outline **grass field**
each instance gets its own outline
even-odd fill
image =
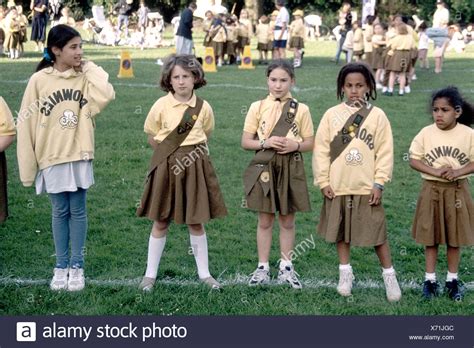
[[[88,194],[89,226],[85,267],[88,284],[83,293],[52,293],[47,286],[54,264],[54,251],[50,222],[50,204],[46,195],[36,196],[32,188],[23,188],[19,180],[15,144],[8,149],[10,217],[0,228],[0,315],[37,314],[147,314],[170,315],[186,314],[291,315],[299,314],[322,315],[462,315],[473,314],[474,249],[463,249],[460,276],[471,288],[463,303],[454,303],[443,296],[429,303],[420,300],[420,286],[424,272],[424,250],[411,239],[410,230],[421,180],[419,174],[410,169],[406,159],[411,140],[422,127],[430,123],[427,104],[431,90],[451,84],[457,85],[468,96],[474,93],[473,45],[462,55],[448,53],[443,74],[437,76],[431,71],[418,71],[411,94],[404,97],[379,97],[375,103],[387,113],[392,125],[395,143],[395,167],[393,181],[387,186],[384,196],[393,260],[403,287],[403,300],[396,304],[389,304],[386,299],[377,258],[372,248],[353,248],[352,263],[357,281],[352,297],[343,299],[334,291],[338,273],[336,248],[314,234],[322,202],[320,191],[312,186],[311,154],[304,155],[313,212],[297,215],[297,243],[300,247],[295,266],[305,286],[301,292],[277,285],[259,289],[246,287],[245,278],[256,266],[256,214],[242,208],[243,190],[240,176],[253,154],[240,149],[240,139],[245,115],[250,103],[266,96],[264,67],[258,65],[255,70],[241,71],[234,66],[220,68],[218,73],[207,74],[208,84],[198,94],[211,103],[216,117],[216,128],[210,143],[210,151],[229,212],[228,218],[213,221],[206,226],[209,242],[211,272],[227,285],[222,292],[211,292],[198,284],[194,258],[189,252],[189,237],[185,226],[171,226],[159,273],[160,281],[152,294],[144,294],[136,288],[145,268],[147,244],[151,223],[134,215],[142,190],[146,169],[152,152],[146,142],[143,125],[147,113],[154,101],[165,93],[156,88],[159,72],[155,59],[169,54],[170,49],[132,50],[135,79],[117,79],[120,49],[85,44],[85,56],[106,68],[116,91],[116,100],[97,118],[95,169],[96,183]],[[315,128],[326,109],[336,104],[335,83],[339,67],[328,61],[335,50],[335,42],[308,42],[303,69],[297,70],[297,87],[292,94],[310,107]],[[39,60],[39,54],[30,53],[20,61],[0,60],[1,94],[13,110],[18,110],[26,83]],[[278,231],[275,225],[271,262],[274,271],[278,257]],[[439,258],[438,277],[443,282],[446,272],[446,258],[444,249]]]

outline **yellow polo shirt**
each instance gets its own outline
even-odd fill
[[[190,100],[184,103],[176,100],[170,91],[167,95],[157,100],[150,110],[145,121],[144,128],[145,133],[151,135],[159,143],[175,129],[181,121],[185,111],[189,107],[194,107],[196,104],[196,96],[194,93]],[[193,145],[200,143],[206,142],[214,128],[214,115],[211,107],[205,100],[193,128],[180,146]]]

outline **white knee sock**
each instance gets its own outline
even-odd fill
[[[166,236],[159,238],[154,237],[150,234],[148,250],[148,254],[147,267],[146,271],[145,276],[151,278],[156,278],[161,257],[162,256],[166,241]]]
[[[453,281],[453,280],[458,278],[458,273],[456,272],[457,273],[452,273],[448,271],[447,274],[446,282],[447,280],[448,282]]]
[[[206,234],[204,233],[203,235],[197,236],[190,234],[190,241],[196,263],[198,272],[199,278],[203,279],[209,277],[210,277],[208,262],[208,247]]]
[[[428,280],[432,282],[436,282],[436,273],[431,273],[425,272],[425,281]]]

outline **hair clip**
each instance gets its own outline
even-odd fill
[[[43,52],[43,57],[46,61],[51,62],[52,62],[52,59],[49,53],[49,52],[48,48],[45,48]]]

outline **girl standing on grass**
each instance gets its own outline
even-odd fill
[[[276,60],[269,65],[266,72],[269,94],[265,99],[252,103],[246,117],[241,144],[244,149],[257,152],[244,174],[244,182],[246,198],[248,208],[258,211],[257,242],[259,264],[249,282],[250,286],[265,284],[270,281],[269,257],[272,239],[272,229],[276,213],[279,213],[281,259],[279,267],[278,282],[287,284],[299,290],[302,286],[290,260],[295,238],[295,214],[299,211],[310,211],[310,205],[303,160],[301,152],[311,151],[313,144],[313,125],[309,109],[305,104],[299,103],[291,96],[290,89],[295,80],[294,68],[287,60]]]
[[[76,30],[66,25],[57,25],[50,30],[43,58],[30,79],[24,94],[17,124],[18,138],[17,154],[21,181],[27,188],[35,183],[37,194],[48,193],[52,204],[52,228],[56,254],[56,262],[53,279],[50,284],[51,290],[64,290],[75,291],[84,289],[84,252],[87,229],[86,194],[89,187],[94,183],[93,172],[95,116],[115,97],[114,89],[108,81],[108,74],[100,67],[89,61],[83,61],[82,39]],[[69,241],[71,245],[71,257],[69,257]]]
[[[155,283],[161,257],[165,246],[169,225],[172,219],[178,224],[186,224],[189,230],[191,243],[200,281],[214,289],[219,289],[220,285],[210,274],[208,264],[208,244],[203,224],[211,219],[226,216],[227,212],[214,169],[210,161],[207,142],[214,128],[214,115],[211,107],[207,102],[196,96],[194,90],[206,85],[202,67],[193,55],[170,55],[163,66],[160,81],[161,88],[169,94],[158,99],[152,107],[145,121],[144,130],[148,135],[148,141],[154,151],[144,192],[140,206],[137,211],[137,216],[145,216],[154,221],[149,239],[147,267],[145,275],[139,286],[143,291],[151,291]]]
[[[342,296],[350,296],[354,278],[350,261],[350,246],[374,246],[382,267],[382,274],[386,289],[386,294],[389,301],[400,301],[401,293],[391,259],[387,235],[384,209],[381,204],[384,186],[391,178],[393,166],[393,142],[390,124],[383,110],[370,104],[369,99],[376,100],[376,84],[370,68],[364,62],[346,64],[340,71],[337,80],[337,97],[344,102],[327,110],[323,117],[317,130],[313,154],[313,163],[314,185],[320,187],[324,198],[318,230],[327,242],[336,243],[339,257],[339,282],[336,290]]]
[[[14,140],[16,132],[12,114],[10,110],[2,97],[0,97],[0,223],[4,222],[8,216],[7,184],[7,165],[5,153],[4,151],[11,145]]]
[[[414,239],[419,243],[425,245],[425,280],[423,286],[423,297],[429,299],[440,294],[440,286],[436,279],[435,272],[439,246],[446,244],[448,269],[445,288],[449,297],[454,300],[459,301],[463,299],[464,288],[458,278],[461,246],[474,246],[474,209],[472,197],[470,193],[468,178],[470,174],[474,173],[474,131],[471,127],[474,122],[474,106],[463,99],[456,87],[448,87],[434,92],[431,101],[431,106],[434,123],[422,129],[413,140],[410,149],[410,166],[421,173],[424,180],[418,201],[412,231]]]

